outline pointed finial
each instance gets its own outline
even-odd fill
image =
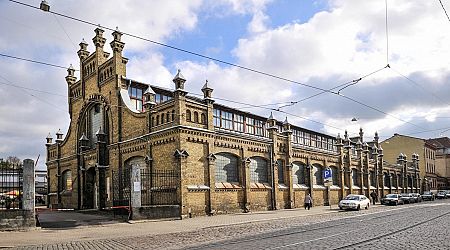
[[[284,124],[289,124],[288,119],[287,115],[283,123]]]
[[[269,120],[273,120],[274,119],[273,114],[273,112],[271,112],[269,118]]]

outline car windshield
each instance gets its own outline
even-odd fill
[[[343,199],[345,200],[359,200],[359,197],[357,196],[348,196]]]
[[[410,194],[406,194],[405,193],[401,194],[401,196],[410,196]]]
[[[388,198],[396,198],[399,196],[396,194],[389,194],[385,197]]]
[[[432,193],[430,192],[424,192],[424,195],[430,195]]]

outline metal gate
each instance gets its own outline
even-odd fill
[[[131,193],[131,167],[125,167],[121,169],[123,170],[113,171],[112,170],[113,204],[113,208],[120,208],[122,207],[127,209],[120,209],[117,211],[121,211],[124,213],[128,213],[129,208],[131,204],[130,205]]]
[[[174,170],[155,170],[151,171],[147,169],[141,169],[141,202],[142,206],[159,205],[179,205],[177,193],[178,185],[180,180],[180,176],[178,172]]]
[[[0,209],[22,209],[22,203],[23,181],[23,168],[22,164],[13,164],[8,162],[0,161]]]

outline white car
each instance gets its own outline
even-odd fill
[[[359,210],[362,208],[368,209],[370,205],[370,199],[363,195],[358,195],[352,194],[347,196],[339,202],[339,207],[341,210],[344,209],[352,209]]]

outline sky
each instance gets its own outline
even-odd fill
[[[450,22],[439,1],[383,0],[221,0],[209,1],[203,0],[103,1],[47,0],[52,11],[98,24],[138,36],[279,77],[270,77],[124,35],[121,40],[125,43],[124,56],[128,58],[127,77],[150,84],[173,89],[172,79],[179,68],[187,80],[185,87],[189,92],[201,94],[201,89],[206,79],[214,90],[213,95],[219,103],[267,117],[273,112],[275,118],[282,121],[287,117],[291,124],[335,136],[347,130],[352,137],[363,127],[366,141],[372,141],[375,132],[379,133],[381,140],[386,139],[397,133],[426,139],[450,135],[449,65],[450,51]],[[59,128],[66,135],[70,123],[67,100],[66,70],[0,56],[0,159],[12,155],[22,158],[39,159],[38,168],[45,168],[45,139],[49,132],[54,137]],[[79,68],[78,45],[84,37],[88,45],[88,50],[92,52],[95,27],[5,0],[0,2],[0,54],[15,56],[62,66]],[[105,50],[110,52],[111,32],[105,31]],[[39,6],[40,0],[19,0],[33,6]],[[442,0],[444,7],[450,9],[450,0]],[[345,83],[354,83],[343,89],[335,87]],[[236,102],[264,106],[257,108]]]

